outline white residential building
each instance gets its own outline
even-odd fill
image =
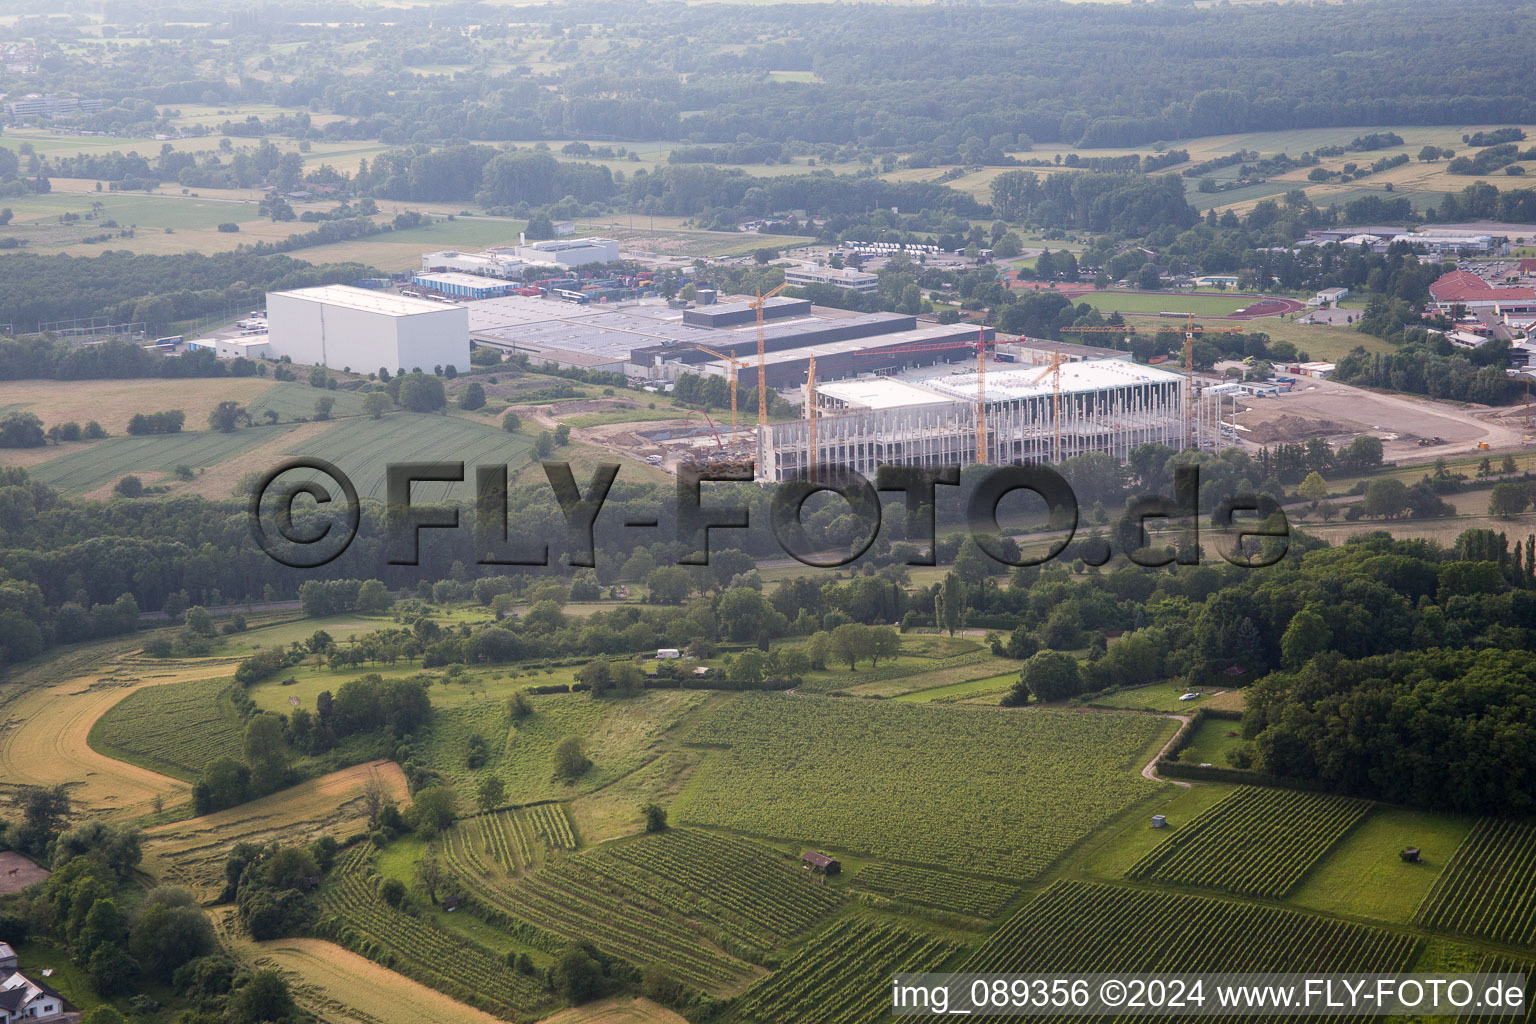
[[[0,941],[0,1024],[47,1024],[64,1021],[73,1017],[63,996],[46,984],[22,973],[19,968],[19,959],[15,951],[8,943]]]

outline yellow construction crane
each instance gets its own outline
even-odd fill
[[[1060,366],[1069,361],[1057,351],[1044,371],[1035,378],[1032,383],[1039,383],[1049,376],[1053,376],[1053,413],[1054,445],[1052,463],[1059,464],[1061,460],[1060,386]]]
[[[730,368],[729,384],[731,405],[731,436],[733,444],[737,441],[737,386],[739,361],[733,356],[719,352],[702,345],[695,344],[693,348],[727,362]]]
[[[757,363],[758,367],[757,389],[759,410],[758,415],[758,424],[760,428],[765,427],[767,422],[767,407],[765,377],[765,349],[763,308],[766,300],[775,296],[787,286],[787,282],[779,285],[765,294],[759,289],[755,300],[750,303],[755,310],[756,318]]]
[[[1195,325],[1192,312],[1186,314],[1186,323],[1184,331],[1185,412],[1187,433],[1186,448],[1192,450],[1196,448],[1196,413],[1194,396],[1193,344],[1195,335],[1208,333],[1217,334],[1238,334],[1245,333],[1242,328],[1207,328]]]
[[[816,388],[816,372],[815,357],[813,353],[809,356],[806,400],[806,409],[808,421],[808,457],[809,479],[814,483],[817,477],[818,454]]]

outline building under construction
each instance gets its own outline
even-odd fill
[[[762,434],[760,478],[777,482],[811,475],[813,436],[817,467],[842,466],[870,476],[880,464],[927,466],[1053,462],[1090,452],[1104,452],[1124,462],[1135,447],[1156,442],[1174,449],[1215,447],[1221,426],[1218,399],[1196,397],[1190,410],[1185,376],[1119,359],[1092,359],[1062,364],[1043,373],[1038,369],[989,371],[982,390],[976,371],[918,379],[864,378],[817,385],[806,419],[767,425]],[[979,439],[985,437],[985,458],[977,460]],[[984,417],[984,428],[978,429],[978,410]]]

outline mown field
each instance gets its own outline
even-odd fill
[[[371,762],[334,772],[233,808],[148,829],[145,834],[143,869],[158,881],[186,886],[205,899],[215,898],[224,886],[224,864],[230,850],[238,843],[262,843],[278,841],[303,845],[324,834],[342,840],[357,835],[367,827],[362,792],[369,779],[376,779],[395,802],[405,802],[407,795],[403,773],[394,762]]]
[[[1029,711],[1002,713],[986,708],[926,706],[744,693],[712,709],[685,737],[686,742],[714,749],[693,777],[675,812],[679,820],[930,865],[954,867],[1009,878],[1031,878],[1104,821],[1152,793],[1134,771],[1148,746],[1171,731],[1172,723],[1147,717]]]

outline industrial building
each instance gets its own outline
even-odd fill
[[[491,250],[480,253],[466,253],[454,249],[422,254],[421,273],[455,272],[509,280],[521,280],[529,264],[503,250]]]
[[[525,262],[555,264],[565,267],[577,267],[592,264],[612,263],[620,260],[619,242],[603,238],[579,238],[540,241],[516,247],[511,254]]]
[[[509,281],[495,280],[475,274],[448,271],[432,273],[420,273],[413,276],[413,283],[432,292],[457,299],[479,300],[499,297],[510,293],[519,286]]]
[[[985,463],[1055,462],[1090,452],[1103,452],[1123,461],[1141,444],[1158,443],[1176,449],[1214,446],[1220,432],[1220,399],[1199,397],[1186,419],[1186,381],[1182,375],[1117,359],[1063,363],[1059,369],[1059,390],[1053,374],[1035,369],[988,372],[983,396],[987,445]],[[965,465],[977,462],[977,373],[961,372],[919,380],[861,379],[817,386],[814,427],[810,418],[771,424],[762,430],[760,477],[773,482],[806,477],[810,470],[811,435],[814,428],[818,467],[841,466],[869,475],[881,464],[930,466]]]
[[[452,366],[461,371],[470,369],[468,314],[467,307],[342,285],[328,285],[267,294],[269,357],[288,357],[295,363],[369,372],[381,367],[391,370]]]
[[[879,279],[876,274],[846,268],[800,267],[785,267],[784,274],[784,281],[791,285],[830,285],[861,293],[872,293],[878,290]]]

